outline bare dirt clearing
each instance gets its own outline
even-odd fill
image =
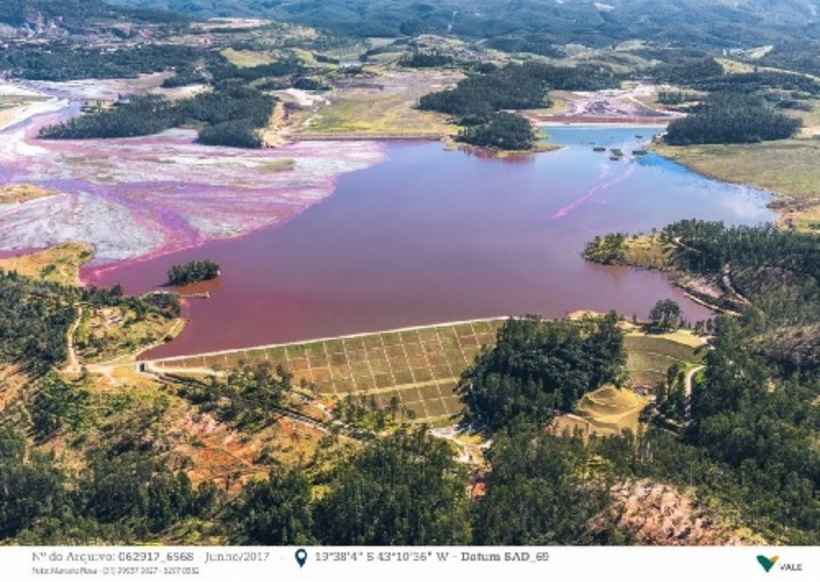
[[[629,482],[613,488],[612,492],[615,499],[612,514],[619,526],[631,532],[637,539],[637,543],[643,545],[760,545],[766,541],[748,530],[733,526],[700,504],[691,496],[670,485],[642,480]]]
[[[548,110],[544,112],[530,112],[526,115],[535,122],[542,124],[558,123],[562,124],[583,123],[665,124],[681,115],[651,107],[647,103],[653,101],[658,89],[655,85],[636,84],[634,87],[592,92],[560,92],[558,96],[562,107],[556,111]]]

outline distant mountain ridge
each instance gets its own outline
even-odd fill
[[[528,33],[545,34],[556,43],[579,42],[586,44],[604,44],[627,39],[666,40],[680,44],[707,44],[713,46],[746,46],[784,39],[785,34],[810,37],[815,35],[820,17],[820,0],[447,0],[434,1],[429,0],[110,0],[120,6],[174,10],[195,17],[235,16],[262,17],[305,24],[358,36],[394,36],[424,33],[447,34],[478,38]]]
[[[96,21],[102,20],[115,21],[128,21],[162,23],[175,22],[188,19],[180,14],[139,6],[135,3],[131,6],[114,6],[101,0],[0,0],[0,24],[15,28],[25,28],[36,32],[46,30],[62,29],[68,31],[89,28]]]

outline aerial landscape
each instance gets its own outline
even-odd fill
[[[0,545],[383,546],[817,546],[820,535],[820,0],[769,1],[529,0],[1,0],[0,5]]]

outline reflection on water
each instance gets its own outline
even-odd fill
[[[222,264],[224,277],[210,299],[191,301],[188,308],[192,321],[179,339],[155,351],[155,355],[171,355],[463,319],[525,313],[560,316],[577,309],[609,310],[644,316],[659,297],[680,300],[692,321],[708,315],[656,273],[586,264],[580,254],[586,241],[602,233],[644,231],[683,218],[695,217],[750,224],[771,220],[764,194],[745,188],[711,181],[655,156],[632,157],[632,149],[639,149],[651,136],[650,130],[550,128],[550,140],[568,146],[556,152],[533,156],[528,163],[506,163],[444,150],[438,143],[399,143],[387,145],[387,162],[340,179],[335,195],[281,226],[267,228],[236,240],[210,242],[202,247],[104,272],[95,282],[109,284],[120,281],[132,292],[144,291],[162,282],[170,265],[206,256]],[[594,143],[623,149],[627,156],[620,162],[593,151]]]

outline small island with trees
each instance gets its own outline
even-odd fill
[[[174,265],[168,272],[168,286],[181,286],[193,283],[216,279],[220,274],[220,268],[218,264],[209,260],[195,260],[182,265]]]

